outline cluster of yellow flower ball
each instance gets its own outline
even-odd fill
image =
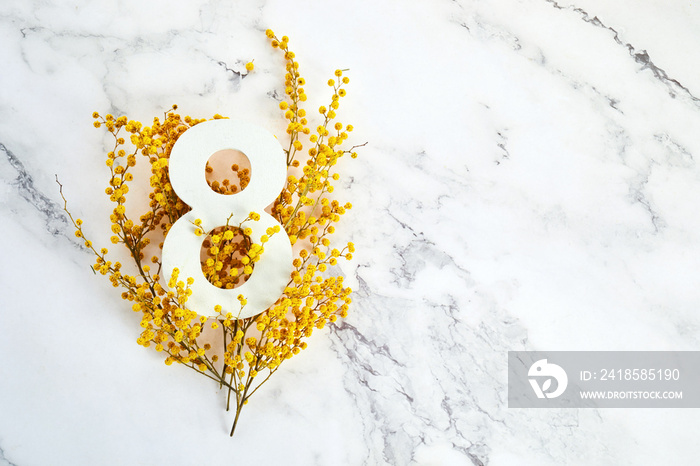
[[[173,223],[191,209],[175,195],[169,180],[168,163],[173,145],[187,129],[205,120],[179,116],[176,105],[164,114],[163,121],[155,117],[151,126],[119,116],[93,114],[96,127],[105,126],[114,138],[114,148],[107,155],[106,163],[110,171],[109,186],[104,190],[114,204],[111,214],[112,243],[125,245],[134,260],[136,274],[125,274],[121,263],[107,260],[108,249],[95,249],[90,241],[84,242],[96,255],[94,269],[109,278],[114,286],[124,288],[123,299],[133,302],[132,309],[142,314],[139,344],[167,354],[165,364],[181,363],[215,380],[236,396],[237,418],[241,407],[265,380],[254,385],[254,378],[266,369],[271,376],[282,362],[306,347],[304,339],[327,324],[347,315],[351,289],[344,286],[342,276],[328,276],[328,267],[336,265],[339,258],[351,259],[355,248],[350,242],[341,249],[331,247],[330,237],[335,231],[334,223],[352,206],[327,197],[340,175],[333,170],[339,159],[349,153],[354,159],[354,151],[340,149],[353,127],[333,121],[349,80],[339,69],[327,84],[334,89],[331,102],[318,110],[325,120],[312,132],[302,103],[307,99],[294,53],[289,50],[287,37],[278,38],[268,29],[272,46],[282,49],[286,61],[285,90],[288,99],[279,104],[288,123],[289,144],[285,150],[289,172],[286,186],[271,208],[272,214],[285,230],[294,246],[293,270],[283,295],[270,309],[253,318],[239,319],[230,311],[217,306],[218,317],[210,321],[187,307],[193,277],[182,280],[174,273],[166,289],[162,284],[160,252],[165,236]],[[249,229],[227,224],[211,232],[196,228],[197,236],[207,235],[203,243],[202,268],[204,276],[217,287],[233,289],[251,274],[269,236],[279,232],[281,227],[270,228],[258,243],[252,242]],[[135,166],[139,154],[147,159],[151,170],[148,208],[136,223],[128,217],[125,206],[130,183],[134,180],[131,168]],[[235,193],[239,187],[225,180],[210,183],[211,188],[223,194]],[[250,172],[233,165],[240,189],[244,189],[250,179]],[[204,333],[206,326],[222,331],[223,345]],[[84,238],[82,220],[75,219],[76,236]],[[133,149],[127,152],[122,132],[128,133]],[[246,306],[246,297],[239,295],[240,307]],[[256,220],[260,216],[252,211],[247,220]],[[305,143],[309,148],[302,156]],[[245,67],[251,72],[252,62]]]

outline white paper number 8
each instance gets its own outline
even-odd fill
[[[283,227],[264,244],[264,252],[256,263],[252,274],[244,284],[234,289],[222,289],[213,285],[205,278],[201,268],[200,251],[205,236],[197,237],[194,233],[196,219],[201,219],[201,227],[205,233],[225,224],[228,217],[232,215],[228,224],[251,228],[250,240],[257,243],[267,228],[280,224],[262,209],[274,201],[284,187],[287,171],[284,151],[274,135],[257,126],[225,119],[202,122],[187,130],[174,145],[169,160],[169,176],[174,192],[193,209],[173,224],[164,241],[162,257],[164,276],[168,282],[174,269],[178,267],[180,280],[193,277],[192,293],[187,306],[204,316],[215,317],[214,306],[221,305],[224,311],[238,315],[240,304],[236,297],[241,294],[248,300],[239,318],[252,317],[266,310],[279,298],[288,282],[292,271],[292,251],[289,239]],[[207,184],[205,172],[206,162],[213,153],[227,149],[238,150],[248,157],[251,167],[251,179],[245,189],[233,195],[224,195],[214,192]],[[260,221],[243,221],[251,212],[260,213]]]

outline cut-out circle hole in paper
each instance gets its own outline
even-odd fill
[[[210,283],[219,288],[226,289],[234,289],[244,284],[251,275],[254,268],[254,263],[248,256],[248,252],[252,243],[250,238],[239,228],[235,226],[222,226],[213,229],[203,241],[200,252],[200,260],[203,274]],[[246,266],[251,268],[246,273]]]
[[[207,161],[205,171],[207,183],[214,192],[225,195],[232,195],[244,190],[250,181],[251,177],[251,164],[249,159],[243,152],[232,149],[224,149],[216,152],[211,155]]]

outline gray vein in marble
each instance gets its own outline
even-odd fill
[[[502,130],[497,132],[497,147],[501,148],[502,156],[501,160],[496,160],[495,163],[500,166],[502,160],[506,160],[510,158],[510,154],[507,148],[508,139],[506,134],[506,130]]]
[[[274,90],[267,92],[267,96],[273,99],[278,102],[281,102],[284,98],[280,96],[280,95],[277,90],[278,89],[274,89]]]
[[[519,38],[510,31],[499,26],[485,21],[480,16],[475,15],[474,20],[479,35],[490,39],[495,38],[507,44],[512,50],[517,52],[522,50],[522,46]],[[465,23],[459,23],[471,33],[472,31]]]
[[[234,88],[234,91],[238,91],[240,89],[241,81],[248,75],[237,71],[229,67],[225,61],[218,61],[217,63],[224,68],[227,74],[230,72],[232,74],[229,80],[232,84]]]
[[[0,446],[0,466],[18,466],[17,464],[10,461],[5,455],[4,449]]]
[[[642,50],[638,52],[632,44],[624,42],[620,37],[618,32],[613,28],[605,24],[596,16],[591,17],[590,14],[581,8],[573,6],[565,7],[561,6],[556,0],[544,0],[555,8],[561,10],[568,10],[579,14],[582,20],[597,27],[608,30],[613,33],[613,39],[617,44],[626,48],[629,54],[638,64],[642,65],[642,69],[649,69],[655,78],[667,86],[671,97],[675,98],[678,93],[683,93],[699,106],[700,104],[700,98],[694,96],[689,89],[682,85],[679,81],[668,76],[666,71],[655,65],[646,50]]]
[[[469,272],[457,264],[451,256],[443,251],[437,248],[435,243],[424,237],[423,232],[416,232],[413,227],[395,217],[392,213],[390,209],[385,209],[387,216],[397,222],[401,228],[410,232],[415,237],[407,245],[403,246],[396,244],[392,246],[401,262],[399,270],[391,270],[395,277],[393,282],[403,288],[409,287],[411,283],[415,281],[416,274],[421,270],[429,263],[440,269],[450,266],[454,267],[458,271],[457,275],[468,285],[473,285],[473,281],[470,276]]]
[[[672,139],[670,135],[665,133],[655,134],[654,139],[660,143],[667,151],[666,162],[672,166],[682,168],[692,168],[695,164],[693,155],[688,149],[676,141]]]
[[[344,321],[339,325],[339,329],[347,331],[352,333],[355,340],[364,346],[370,348],[373,355],[382,355],[397,365],[402,366],[400,362],[392,356],[390,350],[386,344],[380,346],[369,340],[353,326]],[[379,375],[370,367],[366,367],[367,370],[374,375]]]
[[[35,185],[32,177],[28,172],[19,158],[1,142],[0,145],[0,152],[4,153],[10,164],[17,171],[17,177],[11,184],[15,185],[20,195],[40,213],[44,219],[46,225],[46,229],[54,236],[65,235],[68,222],[62,208],[39,190]]]
[[[485,466],[485,463],[480,460],[476,453],[472,453],[473,450],[478,451],[478,454],[483,454],[487,449],[486,445],[477,444],[471,446],[467,448],[458,446],[459,445],[453,445],[456,450],[461,451],[468,457],[474,466]]]
[[[453,258],[436,247],[435,243],[422,237],[411,241],[408,245],[404,246],[394,245],[394,249],[402,263],[399,271],[394,271],[395,277],[394,282],[401,287],[409,287],[412,282],[414,282],[417,273],[425,268],[426,264],[430,263],[440,269],[450,266],[454,267],[459,272],[458,276],[464,281],[469,284],[474,284],[469,277],[469,272],[456,264]]]
[[[416,233],[416,232],[413,227],[412,227],[408,224],[400,220],[392,213],[392,209],[388,208],[385,208],[385,213],[390,217],[397,223],[398,223],[401,228],[410,232],[414,237],[418,238],[423,233]]]
[[[659,164],[652,159],[650,159],[645,162],[643,169],[636,169],[638,172],[637,176],[629,181],[629,196],[633,202],[638,203],[647,213],[655,234],[661,232],[667,225],[652,203],[647,194],[645,188],[649,182],[654,166]],[[631,144],[630,137],[625,129],[617,124],[609,131],[612,140],[616,141],[619,145],[615,151],[620,157],[624,164],[631,167],[631,163],[627,155],[628,149]],[[685,157],[689,157],[692,162],[692,156],[679,145],[671,140],[669,136],[665,134],[661,135],[657,134],[653,137],[671,152],[667,157],[667,162],[673,165],[673,159],[679,157],[674,154],[681,153],[681,160]]]
[[[648,214],[651,222],[654,228],[654,233],[659,233],[666,225],[666,223],[660,216],[653,207],[651,202],[647,197],[643,188],[648,184],[650,173],[646,174],[640,174],[637,179],[630,184],[630,195],[634,200],[636,202],[640,204]]]

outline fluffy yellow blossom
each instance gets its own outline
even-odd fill
[[[349,80],[339,68],[327,82],[331,98],[314,113],[303,108],[308,96],[304,86],[314,87],[301,76],[300,66],[286,36],[278,37],[269,29],[264,32],[273,48],[279,48],[284,59],[283,79],[278,84],[284,91],[279,107],[286,131],[281,134],[288,172],[287,182],[279,196],[267,210],[277,223],[255,239],[249,222],[260,222],[262,212],[250,212],[244,222],[233,224],[223,217],[219,227],[206,231],[201,219],[195,219],[191,227],[192,234],[201,237],[201,265],[204,278],[215,286],[233,292],[252,275],[272,237],[284,231],[293,247],[293,270],[283,294],[270,308],[255,317],[239,319],[239,313],[247,304],[247,298],[238,291],[238,304],[229,309],[219,305],[213,309],[190,309],[188,300],[197,277],[181,277],[177,268],[170,277],[161,275],[163,238],[176,221],[190,211],[190,207],[180,199],[170,183],[168,171],[170,154],[177,139],[190,128],[206,120],[179,114],[175,105],[161,117],[146,124],[120,116],[93,114],[95,127],[106,129],[114,139],[114,146],[107,154],[104,168],[107,173],[105,193],[113,204],[109,213],[112,243],[123,245],[134,261],[132,270],[108,259],[106,248],[95,249],[92,242],[84,237],[83,221],[68,214],[75,227],[75,235],[96,255],[93,270],[108,277],[112,285],[122,289],[122,297],[141,318],[137,344],[163,353],[165,365],[182,364],[215,380],[229,391],[228,401],[235,404],[236,417],[231,431],[233,435],[241,408],[260,384],[285,361],[307,347],[306,339],[314,332],[347,316],[352,292],[332,270],[340,258],[351,259],[355,249],[354,243],[335,247],[332,236],[336,223],[353,207],[332,197],[335,182],[339,180],[338,165],[346,154],[356,158],[355,147],[345,148],[353,126],[334,121]],[[219,174],[210,166],[204,168],[209,186],[218,194],[233,194],[245,188],[255,173],[234,163],[227,176],[215,179]],[[133,188],[137,182],[150,189],[141,215],[132,216],[140,201],[130,203],[142,190]],[[248,73],[255,69],[251,60],[244,65]],[[146,169],[132,169],[142,162]]]

